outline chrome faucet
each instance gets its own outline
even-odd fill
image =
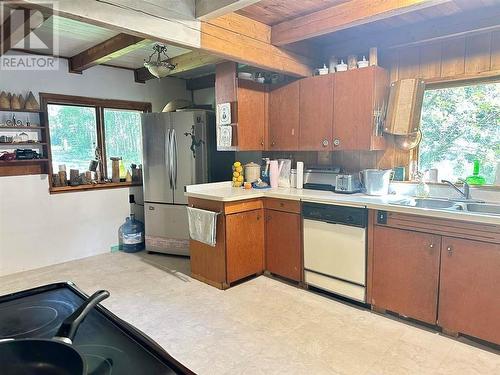
[[[455,184],[448,180],[441,180],[442,183],[446,183],[447,184],[460,194],[465,200],[470,200],[471,198],[470,191],[470,187],[468,183],[464,180],[460,179],[458,179],[458,181],[463,183],[463,191],[455,185]]]

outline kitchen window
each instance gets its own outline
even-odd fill
[[[111,178],[111,157],[122,157],[123,163],[126,168],[130,168],[131,164],[142,164],[142,135],[140,113],[152,111],[150,103],[98,99],[51,94],[41,94],[43,109],[46,111],[50,136],[51,173],[57,173],[60,164],[65,164],[68,175],[70,169],[78,169],[81,174],[88,170],[90,161],[95,159],[96,147],[102,156],[103,162],[101,172],[107,178]]]
[[[455,181],[460,178],[464,179],[473,174],[473,160],[478,159],[481,165],[480,174],[485,177],[487,184],[493,184],[497,165],[500,160],[500,82],[493,83],[482,83],[456,87],[451,87],[427,90],[424,96],[421,121],[422,140],[419,146],[418,159],[419,169],[423,171],[433,168],[437,168],[439,172],[439,179],[445,179]]]

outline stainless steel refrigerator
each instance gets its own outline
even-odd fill
[[[188,200],[184,195],[186,185],[198,184],[226,180],[230,179],[231,164],[234,160],[234,152],[216,152],[215,127],[215,117],[212,111],[198,110],[182,110],[182,111],[163,113],[147,113],[142,115],[144,195],[146,247],[148,251],[180,255],[189,255],[189,237],[186,205]]]

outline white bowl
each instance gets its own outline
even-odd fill
[[[238,74],[238,78],[249,80],[253,80],[253,76],[252,73],[243,72],[239,72]]]

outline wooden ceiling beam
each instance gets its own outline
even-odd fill
[[[384,19],[411,12],[448,2],[452,0],[351,0],[351,1],[277,24],[272,27],[271,42],[274,46],[279,46],[327,34],[348,28]]]
[[[172,58],[171,61],[172,64],[176,64],[176,68],[172,71],[170,75],[174,75],[180,73],[188,71],[208,65],[215,64],[224,60],[216,56],[212,55],[199,51],[194,51],[188,53],[177,56]],[[135,81],[140,83],[144,83],[148,80],[156,78],[144,67],[135,70]]]
[[[126,54],[132,51],[145,46],[151,44],[151,41],[143,38],[127,34],[121,33],[76,55],[72,56],[69,60],[69,71],[75,73],[79,73],[91,67],[102,64]]]
[[[1,28],[0,33],[1,37],[0,42],[0,56],[4,54],[26,38],[34,30],[41,26],[44,21],[43,15],[39,12],[28,9],[17,8],[19,9],[12,9],[11,13],[7,15],[1,24]]]
[[[209,20],[233,12],[235,12],[241,9],[254,4],[261,0],[195,0],[195,10],[196,18],[202,20]]]
[[[271,29],[269,26],[234,13],[206,21],[192,20],[168,15],[169,9],[165,8],[161,16],[137,10],[120,4],[136,3],[132,0],[116,3],[93,0],[88,0],[84,2],[71,0],[60,0],[55,3],[57,7],[56,11],[60,16],[103,27],[120,32],[167,44],[176,45],[193,50],[198,50],[202,53],[216,56],[220,59],[230,60],[258,67],[262,69],[279,72],[290,75],[300,77],[312,75],[313,60],[296,53],[274,46],[270,42]],[[52,10],[45,3],[34,0],[17,0],[25,6],[48,11]]]

